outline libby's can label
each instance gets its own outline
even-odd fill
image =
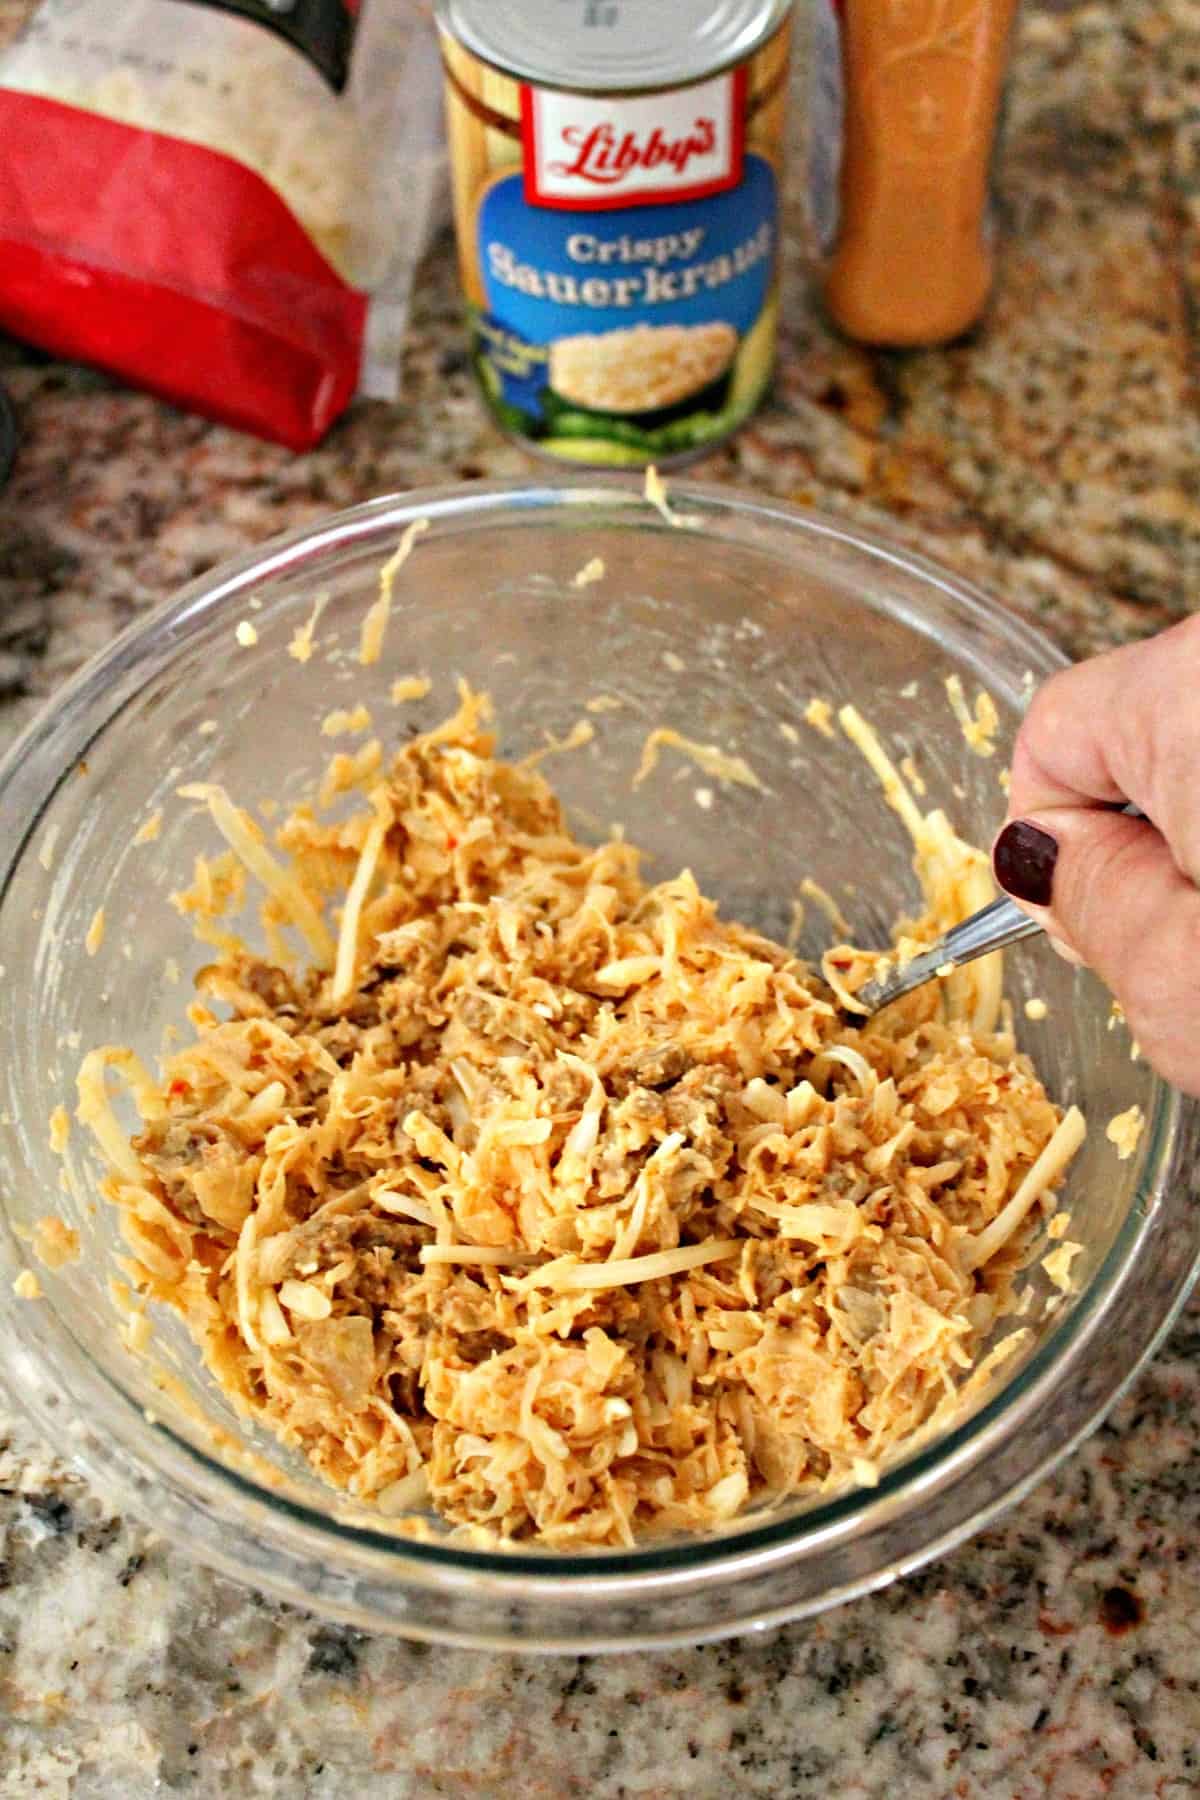
[[[776,341],[780,189],[790,34],[787,6],[768,10],[770,33],[750,55],[709,75],[644,91],[587,91],[509,72],[473,52],[441,17],[457,239],[475,366],[487,403],[501,427],[552,457],[599,465],[670,464],[699,454],[736,429],[755,408],[770,378]]]

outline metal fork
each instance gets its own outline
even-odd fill
[[[913,960],[864,985],[854,996],[870,1015],[934,978],[948,966],[957,968],[995,950],[1001,950],[1041,932],[1043,928],[1008,898],[1003,895],[954,927]],[[1119,811],[1134,819],[1145,819],[1147,815],[1135,804],[1116,802],[1105,810]]]
[[[1000,897],[952,928],[927,949],[901,966],[890,969],[882,978],[868,982],[855,993],[855,999],[872,1015],[888,1004],[922,985],[950,967],[957,968],[993,951],[1000,950],[1041,932],[1043,928],[1008,897]]]

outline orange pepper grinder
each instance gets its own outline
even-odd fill
[[[966,331],[980,316],[991,288],[994,266],[988,200],[989,174],[1016,0],[843,0],[841,21],[845,109],[839,228],[824,284],[828,312],[844,334],[867,343],[901,347],[942,343]]]

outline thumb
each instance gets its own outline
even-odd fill
[[[1099,807],[1068,805],[1045,807],[1006,824],[994,844],[993,862],[997,883],[1097,973],[1120,1001],[1134,1036],[1156,1071],[1185,1091],[1200,1096],[1200,890],[1179,870],[1163,837],[1149,821]]]

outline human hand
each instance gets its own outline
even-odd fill
[[[1016,740],[1007,821],[993,848],[994,871],[1000,886],[1043,924],[1061,953],[1094,969],[1119,1001],[1142,1052],[1159,1073],[1185,1091],[1200,1097],[1200,623],[1197,616],[1147,641],[1102,655],[1057,674],[1037,692]],[[1138,820],[1118,810],[1128,802],[1146,815]]]

